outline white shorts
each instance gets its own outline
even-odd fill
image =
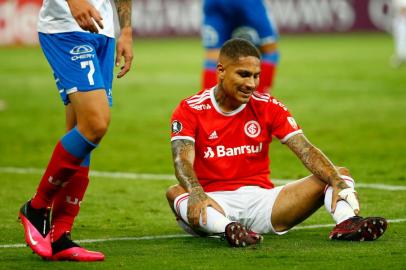
[[[268,233],[283,234],[288,231],[280,232],[275,232],[275,231],[271,223],[272,209],[276,199],[283,186],[276,187],[272,189],[266,189],[256,186],[245,186],[233,191],[225,191],[207,192],[206,194],[218,203],[223,209],[227,217],[232,221],[236,221],[244,225],[251,230],[261,234]]]

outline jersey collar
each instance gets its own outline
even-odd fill
[[[210,89],[210,97],[213,105],[216,111],[220,114],[226,116],[233,116],[237,114],[243,110],[246,106],[248,104],[242,104],[241,106],[234,110],[229,112],[223,112],[217,102],[214,96],[214,91],[217,86],[215,86]]]

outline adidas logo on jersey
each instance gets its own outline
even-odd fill
[[[209,147],[208,146],[206,151],[204,151],[204,158],[223,157],[227,156],[228,157],[236,156],[240,155],[249,154],[253,154],[257,153],[262,152],[262,143],[257,144],[259,145],[244,145],[236,147],[225,147],[224,145],[220,145],[216,146],[216,148]]]
[[[217,132],[215,131],[213,131],[210,135],[208,139],[211,140],[217,139],[218,137]]]

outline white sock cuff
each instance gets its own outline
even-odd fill
[[[340,176],[346,183],[349,187],[354,189],[355,187],[355,183],[354,179],[349,176],[345,175],[340,175]],[[326,185],[324,189],[324,193],[326,193],[327,189],[331,186],[330,185]]]
[[[345,181],[350,188],[355,188],[355,182],[353,178],[349,176],[345,175],[340,175],[340,176],[344,181],[345,179]]]
[[[180,208],[179,208],[181,203],[186,200],[188,199],[189,195],[189,193],[184,193],[180,195],[175,198],[173,208],[179,217],[180,216],[181,216],[180,212]]]
[[[199,220],[200,226],[200,230],[210,234],[217,233],[221,233],[225,231],[225,228],[231,221],[221,213],[214,208],[209,206],[206,213],[207,215],[207,223],[205,224],[202,223],[202,219],[201,215]],[[189,197],[189,193],[184,193],[175,198],[173,207],[174,207],[176,214],[185,224],[189,224],[187,217],[187,201]],[[190,233],[187,229],[186,231]]]

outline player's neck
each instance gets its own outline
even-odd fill
[[[226,93],[220,84],[218,84],[214,89],[214,97],[217,104],[220,110],[225,113],[229,113],[234,111],[238,109],[242,104],[238,102],[233,102],[230,98]]]

